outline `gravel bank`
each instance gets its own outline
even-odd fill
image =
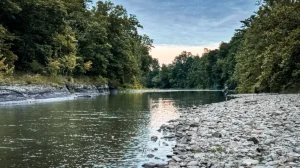
[[[206,167],[228,168],[235,167],[251,167],[255,168],[272,167],[300,167],[300,94],[294,94],[284,95],[278,94],[261,94],[257,95],[237,95],[238,98],[225,102],[195,107],[183,110],[180,119],[174,121],[170,121],[169,125],[163,125],[160,129],[170,131],[177,142],[173,150],[174,155],[168,157],[172,158],[168,164],[168,168],[174,168],[187,167],[191,168]]]

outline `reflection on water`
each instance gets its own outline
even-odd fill
[[[179,118],[179,114],[173,100],[165,100],[161,98],[160,98],[157,100],[152,100],[150,97],[149,105],[151,106],[150,111],[151,116],[150,119],[150,129],[151,131],[155,131],[159,129],[162,124],[166,123],[170,120],[173,120]],[[150,132],[153,133],[155,132]]]
[[[200,104],[223,101],[224,97],[220,92],[162,92],[158,93],[142,93],[122,94],[111,96],[102,96],[92,99],[81,99],[69,101],[0,108],[0,163],[1,167],[78,167],[82,166],[91,167],[140,167],[143,162],[152,161],[162,162],[167,161],[166,153],[171,152],[171,147],[176,142],[163,142],[161,133],[156,131],[161,125],[172,119],[178,118],[180,114],[180,110],[186,107]],[[155,135],[159,137],[157,142],[150,141],[150,137]],[[151,153],[156,157],[150,158],[146,157]]]

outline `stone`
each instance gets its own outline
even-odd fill
[[[251,141],[255,144],[258,144],[259,142],[259,141],[256,137],[252,137],[248,139],[247,140],[247,141]]]
[[[293,149],[293,151],[300,154],[300,147],[297,147]]]
[[[157,163],[151,162],[147,163],[146,163],[142,165],[142,167],[147,168],[153,168],[157,166]]]
[[[175,156],[173,154],[169,154],[168,153],[167,158],[172,158],[172,156]]]
[[[181,162],[180,165],[182,167],[186,167],[187,165],[187,163],[185,162]]]
[[[195,155],[194,153],[194,158],[197,159],[203,159],[205,155],[205,153],[196,153]]]
[[[170,129],[174,129],[176,127],[173,125],[167,125],[167,128]]]
[[[159,163],[155,166],[158,168],[168,168],[168,165],[165,163]]]
[[[212,135],[213,137],[222,138],[222,134],[218,132],[214,132]]]
[[[180,164],[175,162],[170,162],[168,166],[170,168],[180,168]]]
[[[152,154],[148,154],[147,157],[149,158],[153,158],[155,156]]]
[[[187,166],[198,166],[198,161],[191,161],[189,162],[188,162]]]
[[[190,145],[190,150],[193,151],[200,151],[201,149],[201,147],[197,145],[192,145],[191,147]],[[188,148],[187,147],[187,149],[188,149]]]
[[[250,159],[246,159],[244,160],[243,160],[241,165],[244,166],[253,166],[258,164],[260,162],[257,160]]]
[[[271,162],[267,162],[266,165],[269,166],[273,166],[278,164],[280,162],[278,161],[269,161]]]
[[[275,144],[276,139],[269,139],[265,140],[264,144],[267,145]]]
[[[199,117],[195,117],[194,120],[195,123],[199,123],[200,122],[200,118]]]
[[[158,138],[157,136],[153,136],[151,137],[151,141],[152,141],[156,142]]]
[[[300,104],[299,106],[300,95],[283,95],[260,94],[258,95],[236,95],[238,98],[232,101],[211,104],[200,106],[196,109],[189,108],[183,109],[178,120],[179,124],[176,128],[176,132],[171,130],[176,136],[176,145],[173,150],[174,154],[172,161],[178,163],[180,166],[190,168],[209,167],[213,168],[224,167],[245,167],[265,168],[282,167],[295,167],[299,166],[300,158],[300,141],[297,137],[300,130]],[[199,122],[195,122],[196,117],[200,118]],[[285,108],[279,109],[280,105]],[[177,156],[181,161],[176,159]],[[246,101],[250,102],[244,104]]]
[[[198,123],[194,123],[189,126],[191,127],[198,127],[200,125]]]
[[[169,146],[169,144],[165,142],[163,142],[161,143],[165,146]]]
[[[181,159],[180,158],[176,156],[171,156],[173,157],[171,158],[177,162],[181,162],[183,160]]]

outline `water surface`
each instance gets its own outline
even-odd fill
[[[177,119],[180,115],[181,110],[188,107],[215,102],[224,101],[224,95],[220,92],[198,91],[171,91],[173,92],[131,93],[103,96],[87,99],[78,99],[74,100],[39,104],[22,105],[5,107],[0,107],[0,167],[100,167],[139,167],[144,163],[149,161],[162,162],[167,162],[166,154],[172,153],[172,146],[176,143],[173,141],[166,141],[160,138],[164,134],[157,131],[161,125],[172,119]],[[158,141],[154,142],[150,141],[150,137],[155,135],[159,137]],[[150,158],[146,157],[151,153],[156,157]]]

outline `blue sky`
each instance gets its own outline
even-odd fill
[[[240,21],[246,19],[259,7],[255,5],[255,0],[110,0],[115,4],[121,4],[127,9],[128,13],[136,15],[138,19],[144,28],[140,33],[149,35],[154,41],[154,46],[179,47],[202,47],[215,48],[221,41],[228,42],[235,32],[233,31],[241,26]]]

